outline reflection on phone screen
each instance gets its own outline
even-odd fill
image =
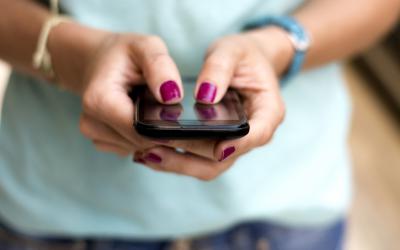
[[[177,121],[175,122],[184,121],[191,121],[195,120],[204,121],[232,121],[240,119],[236,109],[236,102],[239,101],[236,94],[229,90],[224,97],[219,103],[211,105],[196,103],[193,94],[194,84],[185,84],[185,96],[183,100],[180,104],[172,105],[165,105],[158,103],[152,95],[148,92],[145,93],[146,102],[143,102],[144,116],[144,120],[150,120]]]

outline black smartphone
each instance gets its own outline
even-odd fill
[[[229,89],[222,100],[218,104],[209,105],[196,103],[193,94],[195,84],[184,84],[185,92],[185,96],[183,100],[180,104],[172,105],[159,104],[147,88],[142,88],[136,95],[136,103],[135,122],[134,126],[137,132],[143,136],[160,139],[232,139],[245,136],[249,131],[249,124],[245,112],[238,94],[235,90]]]

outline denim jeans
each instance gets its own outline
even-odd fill
[[[7,227],[0,225],[0,249],[3,250],[342,250],[345,222],[339,221],[332,224],[321,227],[309,227],[295,228],[282,226],[262,221],[241,224],[222,232],[197,238],[181,240],[166,240],[154,241],[106,239],[79,239],[35,237],[15,232]]]

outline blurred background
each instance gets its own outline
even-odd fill
[[[349,227],[346,245],[346,250],[390,250],[399,249],[400,243],[400,28],[392,32],[386,39],[360,56],[344,63],[343,70],[348,82],[348,87],[352,95],[354,109],[352,131],[349,140],[354,162],[353,168],[355,188],[353,204],[350,213]],[[0,106],[9,73],[9,67],[4,63],[0,62]]]

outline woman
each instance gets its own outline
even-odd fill
[[[51,17],[48,8],[30,0],[0,0],[0,56],[15,67],[5,98],[0,145],[0,213],[3,226],[0,235],[0,249],[319,249],[340,249],[349,199],[349,163],[346,140],[350,117],[350,106],[339,67],[329,63],[356,53],[373,43],[387,31],[397,18],[400,1],[318,0],[304,2],[292,0],[207,1],[137,0],[132,1],[70,0],[61,1],[61,8],[74,20],[67,22],[59,20],[49,29],[48,36],[44,35],[44,25]],[[184,94],[193,95],[200,103],[218,103],[228,87],[236,88],[243,97],[250,121],[251,132],[244,138],[228,141],[152,141],[138,135],[133,129],[134,105],[128,95],[129,90],[145,81],[157,100],[167,104],[179,103]],[[197,77],[195,93],[183,93],[182,78]],[[45,61],[37,47],[40,33],[46,39],[38,44],[46,47],[51,61]],[[300,67],[310,71],[295,75]],[[32,66],[32,58],[34,54],[40,58]],[[281,88],[278,80],[285,76],[285,83]]]

